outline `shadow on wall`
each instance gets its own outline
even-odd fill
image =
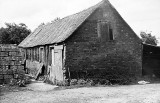
[[[156,46],[149,45],[145,44],[143,44],[143,49],[144,47],[143,52],[143,76],[147,76],[148,74],[148,76],[160,78],[160,47]]]
[[[160,59],[158,59],[151,57],[153,58],[149,57],[150,58],[145,57],[143,63],[143,73],[144,77],[146,75],[152,76],[150,77],[155,77],[160,78]]]

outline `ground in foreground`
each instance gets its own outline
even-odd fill
[[[36,90],[31,90],[29,89],[17,91],[7,92],[2,93],[2,94],[0,97],[0,99],[1,103],[160,103],[160,84],[147,84],[145,85],[137,85],[119,86],[99,87],[86,87],[70,89],[54,90],[56,89],[44,91],[43,89],[42,91],[35,89]]]

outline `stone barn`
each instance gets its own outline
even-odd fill
[[[120,15],[108,0],[104,0],[99,3],[87,9],[80,12],[54,21],[45,25],[42,25],[35,29],[36,30],[32,33],[19,44],[20,47],[24,48],[24,53],[26,61],[26,67],[30,68],[31,73],[36,77],[40,74],[48,75],[50,80],[55,84],[59,83],[63,83],[67,78],[79,78],[94,78],[117,79],[121,78],[137,77],[142,75],[142,65],[143,45],[141,40],[135,33],[131,28]]]

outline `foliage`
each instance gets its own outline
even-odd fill
[[[55,18],[52,22],[51,20],[52,23],[60,20],[60,17]]]
[[[77,79],[71,79],[70,85],[71,84],[72,85],[76,85],[78,81]]]
[[[12,86],[18,85],[19,87],[23,87],[27,84],[30,84],[31,82],[31,77],[28,76],[23,74],[15,74],[16,76],[15,77],[17,78],[13,78],[11,79],[9,84]]]
[[[88,79],[71,79],[70,85],[73,86],[71,85],[84,86],[89,86],[102,85],[112,85],[109,80],[105,79],[95,78],[92,78]]]
[[[141,32],[140,34],[142,38],[142,40],[144,43],[153,45],[157,45],[158,41],[155,36],[152,36],[151,33]]]
[[[27,26],[23,23],[18,24],[18,25],[14,23],[5,23],[6,27],[7,28],[0,28],[0,44],[18,44],[24,39],[31,33],[31,30],[27,28]]]

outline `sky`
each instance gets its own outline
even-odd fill
[[[102,0],[0,0],[0,27],[5,27],[5,23],[14,23],[18,24],[21,23],[25,23],[32,31],[42,23],[52,22],[51,21],[58,17],[62,18],[69,15],[76,13],[96,4]],[[141,31],[150,32],[158,38],[160,38],[160,0],[109,0],[113,6],[114,6],[124,19],[138,35],[139,35]]]

